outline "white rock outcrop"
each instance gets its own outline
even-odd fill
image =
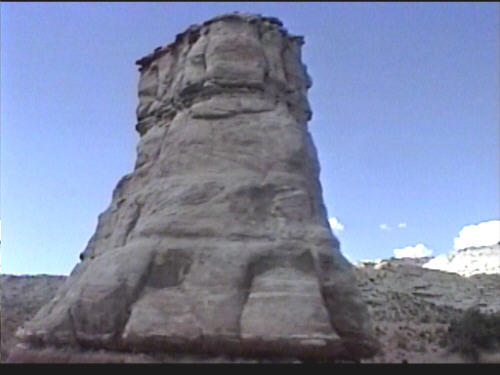
[[[433,269],[449,272],[457,273],[467,277],[478,274],[500,274],[500,244],[477,247],[472,247],[453,251],[445,255],[440,255],[431,259],[423,265],[424,268]]]
[[[111,350],[181,352],[245,356],[290,357],[314,360],[354,359],[372,356],[379,349],[371,328],[368,311],[357,287],[353,268],[339,251],[339,243],[331,232],[322,198],[317,154],[306,125],[311,115],[306,93],[311,84],[300,56],[302,38],[288,34],[278,19],[242,14],[227,14],[190,28],[177,36],[175,42],[138,61],[140,68],[138,119],[137,129],[141,136],[134,171],[121,179],[114,191],[110,207],[99,216],[97,228],[74,271],[53,299],[18,331],[18,338],[33,345],[68,345]]]

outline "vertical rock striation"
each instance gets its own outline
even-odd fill
[[[311,114],[306,94],[311,82],[301,61],[302,38],[288,34],[278,19],[236,13],[219,16],[178,34],[174,42],[139,60],[140,74],[137,131],[141,134],[134,171],[121,179],[114,190],[110,207],[99,216],[97,228],[70,277],[52,300],[17,333],[21,339],[32,344],[67,345],[135,351],[163,351],[332,360],[342,358],[356,359],[373,355],[377,350],[366,308],[357,289],[353,268],[340,253],[338,241],[331,232],[322,198],[317,154],[307,127]]]

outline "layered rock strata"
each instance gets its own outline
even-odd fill
[[[373,336],[367,309],[357,288],[353,268],[340,253],[338,241],[331,232],[322,198],[317,154],[307,127],[311,114],[306,94],[311,82],[301,61],[302,38],[290,35],[277,19],[251,15],[227,14],[189,28],[170,45],[160,48],[137,62],[140,67],[138,122],[136,128],[141,135],[134,172],[121,178],[114,191],[110,207],[99,216],[97,228],[71,275],[53,299],[17,333],[20,339],[34,345],[66,345],[127,351],[163,351],[330,360],[369,357],[377,351],[378,345]]]

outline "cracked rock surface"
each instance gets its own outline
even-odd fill
[[[136,128],[141,135],[134,171],[121,179],[115,188],[109,208],[99,216],[97,228],[75,269],[52,300],[17,332],[20,340],[33,345],[60,345],[135,352],[147,351],[176,352],[329,360],[368,358],[377,351],[378,344],[372,331],[368,311],[357,288],[353,268],[340,253],[338,241],[331,232],[322,198],[317,153],[306,125],[311,115],[306,93],[312,83],[299,56],[303,38],[290,35],[277,19],[245,14],[226,14],[189,28],[171,44],[160,48],[137,62],[140,67],[138,122]]]

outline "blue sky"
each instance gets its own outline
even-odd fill
[[[309,94],[314,119],[308,125],[319,153],[324,200],[330,217],[337,218],[344,230],[336,229],[342,251],[351,261],[392,257],[394,249],[415,248],[419,243],[435,255],[451,251],[460,232],[466,226],[499,219],[499,3],[260,3],[1,3],[1,208],[1,272],[19,274],[69,274],[97,225],[97,216],[109,206],[113,188],[121,177],[133,169],[138,136],[134,131],[138,73],[134,62],[159,46],[170,43],[181,30],[221,13],[236,11],[279,17],[291,33],[305,36],[303,59],[314,82]]]

